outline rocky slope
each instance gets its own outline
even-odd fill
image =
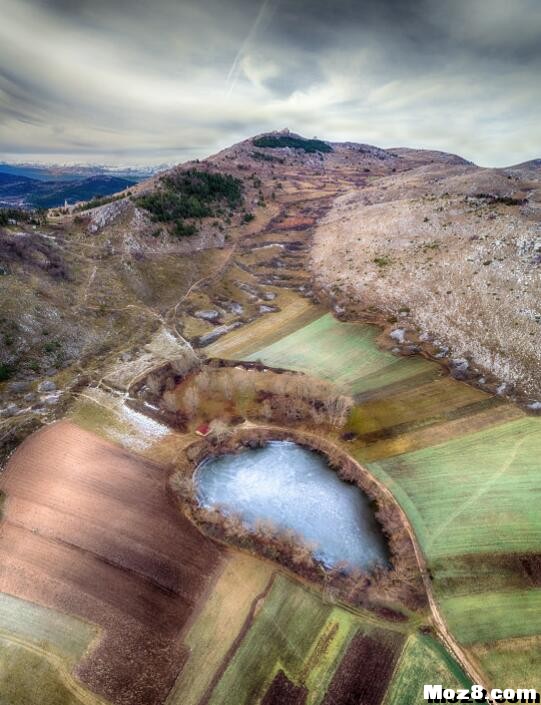
[[[364,144],[305,143],[298,136],[284,132],[272,133],[273,147],[252,138],[199,162],[191,162],[155,176],[106,201],[49,213],[47,222],[8,221],[0,230],[0,443],[9,448],[30,427],[57,415],[85,383],[105,384],[108,369],[135,361],[159,330],[202,349],[227,332],[279,308],[291,289],[334,305],[337,311],[399,320],[393,345],[406,352],[437,337],[429,351],[443,359],[462,356],[497,376],[500,382],[515,385],[535,398],[540,361],[538,348],[539,224],[539,167],[534,162],[504,170],[482,170],[452,154],[408,149],[385,150]]]
[[[351,191],[338,198],[316,232],[311,262],[318,283],[339,298],[356,299],[366,308],[376,309],[421,339],[437,357],[466,358],[483,372],[493,374],[499,381],[499,392],[518,392],[533,401],[541,394],[540,372],[541,292],[541,168],[532,165],[503,169],[481,169],[472,165],[445,166],[431,163],[391,177],[376,179],[361,190]]]

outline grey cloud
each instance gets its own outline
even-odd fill
[[[540,155],[541,93],[537,80],[541,66],[541,8],[537,0],[298,0],[187,0],[79,0],[0,0],[0,155],[64,155],[64,159],[163,161],[205,155],[251,134],[288,125],[291,129],[332,139],[367,141],[385,146],[402,145],[447,149],[486,165],[516,162]]]

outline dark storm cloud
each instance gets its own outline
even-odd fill
[[[402,144],[452,150],[484,164],[502,164],[539,156],[541,105],[538,77],[541,66],[541,5],[536,0],[211,0],[0,0],[0,154],[8,158],[9,154],[56,155],[64,159],[136,160],[159,161],[205,154],[256,132],[283,127],[328,138],[365,141],[388,146]]]

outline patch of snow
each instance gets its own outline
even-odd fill
[[[389,334],[390,338],[394,340],[400,344],[403,344],[405,341],[406,330],[403,328],[397,328],[399,329],[395,329]]]
[[[125,421],[129,423],[140,432],[145,434],[154,438],[160,438],[170,433],[170,429],[164,425],[137,411],[124,404],[119,409],[120,414]]]

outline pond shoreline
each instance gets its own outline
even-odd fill
[[[207,438],[196,441],[185,449],[169,479],[170,492],[185,514],[205,533],[216,539],[271,559],[305,579],[320,585],[329,593],[354,605],[385,612],[397,619],[403,618],[398,607],[402,604],[413,610],[426,608],[427,600],[414,546],[403,514],[393,497],[384,492],[372,475],[348,454],[329,441],[301,431],[265,426],[254,426],[235,429],[220,442]],[[246,448],[262,447],[272,440],[293,442],[324,457],[329,467],[337,473],[341,480],[357,486],[373,502],[375,519],[387,541],[391,568],[378,567],[369,572],[357,569],[347,574],[340,570],[326,568],[308,551],[299,551],[299,542],[292,542],[280,533],[271,536],[249,530],[243,526],[240,520],[233,520],[219,511],[205,509],[199,504],[194,478],[198,466],[206,459],[229,453],[237,453]]]

